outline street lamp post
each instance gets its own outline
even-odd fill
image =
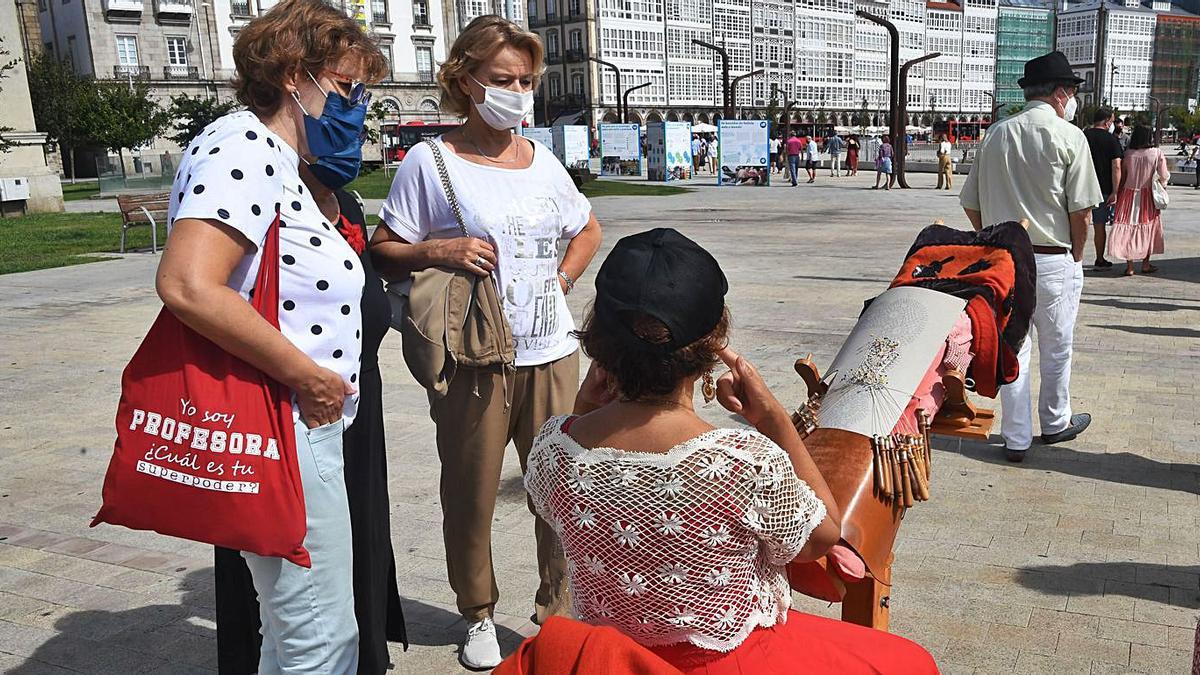
[[[777,84],[772,83],[772,95],[777,96],[782,91],[782,96],[784,123],[784,140],[790,136],[791,128],[791,108],[795,106],[798,102],[794,100],[790,100],[787,92],[779,88]]]
[[[906,117],[907,105],[907,81],[909,70],[914,66],[922,62],[942,56],[940,52],[935,52],[907,61],[901,66],[899,74],[899,89],[897,97],[898,103],[896,110],[895,117],[899,119]],[[902,126],[898,135],[893,140],[895,152],[894,162],[895,166],[894,176],[901,188],[909,188],[905,174],[905,160],[907,152],[907,138],[905,130]]]
[[[624,123],[629,123],[628,115],[629,105],[629,97],[632,92],[648,87],[653,83],[651,82],[645,82],[645,83],[626,89],[623,94],[622,105],[623,114],[622,121]]]
[[[885,28],[890,36],[890,97],[889,106],[890,128],[893,139],[903,133],[898,107],[898,95],[900,78],[899,35],[898,30],[894,24],[889,21],[864,10],[859,10],[854,13],[859,17],[877,24]]]
[[[992,92],[984,91],[980,93],[989,98],[992,102],[991,114],[989,121],[991,123],[995,123],[998,117],[999,111],[1003,104],[1001,103],[997,103],[994,95]]]
[[[621,69],[612,63],[593,56],[588,55],[588,60],[592,61],[604,66],[611,68],[615,74],[616,102],[616,106],[618,110],[618,116],[623,122],[626,118],[623,106],[621,83]]]
[[[730,94],[729,56],[725,47],[716,45],[699,39],[693,39],[691,42],[696,45],[713,51],[720,56],[722,63],[722,98],[723,116],[726,120],[733,116]]]
[[[762,69],[758,69],[734,78],[729,85],[730,98],[733,99],[734,105],[736,105],[736,94],[738,86],[743,80],[757,75],[763,74],[765,71]]]
[[[1116,108],[1115,97],[1115,78],[1119,71],[1114,59],[1110,59],[1110,73],[1108,85],[1108,102],[1111,107]]]
[[[1161,145],[1161,100],[1153,95],[1148,95],[1147,98],[1154,103],[1152,124],[1154,129],[1154,141],[1156,145]]]

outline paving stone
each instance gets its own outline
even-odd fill
[[[1128,278],[1088,270],[1077,329],[1072,391],[1076,408],[1094,413],[1093,429],[1068,444],[1035,447],[1021,466],[1005,463],[997,443],[935,438],[933,499],[908,511],[896,552],[892,628],[930,648],[944,673],[1186,672],[1200,600],[1200,429],[1196,424],[1200,355],[1195,339],[1150,332],[1178,330],[1200,318],[1194,251],[1200,250],[1200,194],[1173,190],[1174,206],[1163,215],[1169,248],[1157,276]],[[22,397],[0,397],[0,441],[0,525],[0,671],[39,672],[210,672],[214,666],[211,549],[200,544],[110,526],[88,529],[111,448],[111,427],[121,370],[161,305],[152,291],[156,256],[134,254],[115,261],[0,277],[0,339],[17,364],[0,371],[0,391],[23,391]],[[811,351],[820,365],[829,363],[865,300],[885,288],[918,228],[938,217],[965,228],[954,195],[921,190],[872,193],[867,178],[823,181],[804,189],[730,190],[705,187],[683,196],[602,198],[592,201],[606,232],[601,258],[619,237],[654,225],[674,226],[714,251],[730,279],[735,343],[755,361],[781,401],[792,406],[802,398],[802,384],[791,368],[795,357]],[[390,645],[396,674],[460,673],[455,654],[463,629],[445,575],[433,431],[425,397],[402,365],[399,341],[390,335],[382,349],[393,542],[414,645],[407,653]],[[535,631],[528,618],[534,584],[532,541],[515,455],[510,451],[493,526],[500,597],[497,620],[505,650]],[[70,418],[55,426],[38,425],[27,410],[59,409],[63,401],[74,402]],[[595,263],[568,302],[577,319],[592,298]],[[155,643],[188,655],[168,660],[132,638],[140,633],[160,637]],[[796,607],[824,616],[837,616],[839,608],[800,598]],[[699,411],[715,424],[729,421],[712,405]],[[71,350],[61,349],[63,323],[71,325]],[[1128,645],[1125,665],[1094,660],[1120,660],[1121,644]],[[120,634],[128,645],[110,644]]]

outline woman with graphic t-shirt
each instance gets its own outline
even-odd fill
[[[318,0],[285,0],[242,29],[233,48],[238,99],[249,109],[216,119],[189,144],[174,181],[168,216],[173,228],[157,274],[157,290],[167,308],[191,328],[293,390],[296,448],[305,500],[310,570],[284,560],[243,553],[261,606],[262,639],[259,672],[317,672],[341,675],[358,670],[358,640],[351,580],[351,528],[343,470],[342,431],[355,420],[362,334],[360,308],[365,275],[357,253],[316,203],[300,177],[301,161],[322,184],[336,190],[357,176],[368,97],[363,83],[381,80],[388,68],[379,50],[354,20]],[[247,301],[256,281],[261,245],[278,217],[279,221],[279,329],[270,326]]]
[[[431,400],[441,467],[441,504],[449,580],[469,629],[460,659],[468,669],[491,669],[501,661],[492,615],[498,596],[491,555],[491,528],[505,448],[513,440],[523,467],[534,437],[547,418],[571,411],[579,379],[578,347],[565,297],[586,269],[601,242],[600,226],[562,165],[544,145],[511,133],[529,114],[541,69],[543,48],[538,36],[494,15],[476,18],[456,40],[438,74],[444,110],[467,118],[463,126],[436,139],[470,236],[463,238],[442,187],[432,150],[424,143],[412,147],[397,172],[372,241],[373,257],[384,276],[396,280],[431,266],[454,267],[493,278],[515,341],[516,371],[459,368],[445,397]],[[563,554],[551,527],[538,518],[535,523],[540,584],[535,597],[536,620],[569,610]],[[557,248],[562,240],[569,242],[560,262]]]

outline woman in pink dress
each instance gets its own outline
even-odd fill
[[[1108,256],[1126,260],[1125,276],[1134,276],[1133,260],[1142,259],[1142,273],[1151,274],[1158,270],[1150,262],[1150,255],[1164,253],[1164,243],[1160,212],[1153,199],[1153,181],[1159,180],[1165,188],[1170,176],[1164,153],[1154,143],[1150,129],[1139,125],[1134,130],[1126,153],[1122,161],[1122,181],[1117,200],[1115,222],[1109,237],[1107,249]]]

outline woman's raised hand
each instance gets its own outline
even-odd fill
[[[746,359],[727,346],[717,354],[730,370],[719,377],[716,384],[718,402],[729,411],[741,416],[757,428],[765,422],[778,420],[778,416],[788,417],[786,411],[770,391],[755,367]]]
[[[495,267],[497,259],[494,247],[485,240],[474,237],[458,237],[453,239],[439,240],[437,250],[439,264],[466,270],[480,276],[488,276]]]

